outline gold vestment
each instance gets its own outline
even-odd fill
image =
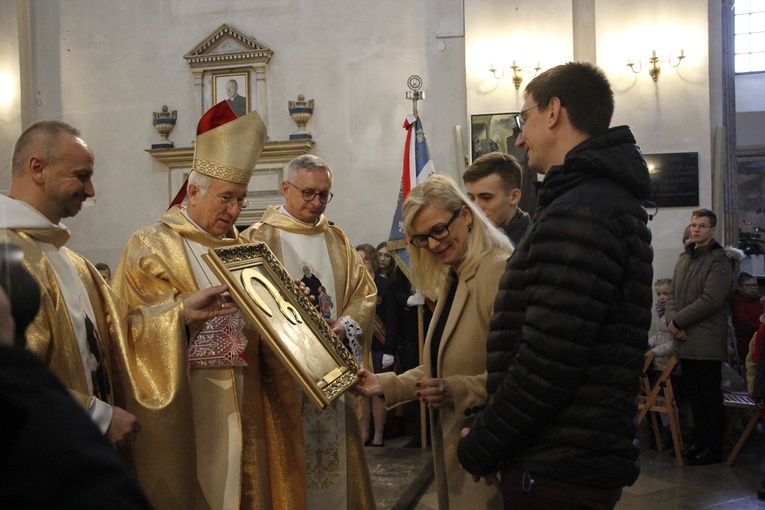
[[[376,304],[376,288],[372,279],[358,258],[356,250],[339,228],[330,225],[323,215],[315,226],[305,225],[282,213],[274,207],[269,207],[259,222],[244,231],[241,236],[244,242],[265,242],[279,260],[283,260],[280,230],[300,234],[309,235],[324,234],[333,271],[338,317],[348,316],[357,322],[364,334],[364,354],[365,366],[371,367],[370,352],[372,325]],[[350,394],[346,394],[345,416],[346,434],[345,440],[347,477],[347,509],[375,509],[375,504],[371,484],[371,479],[361,438],[361,433],[359,424],[360,410],[357,399]]]
[[[91,398],[75,334],[54,269],[39,246],[38,241],[50,243],[60,248],[71,261],[86,290],[95,315],[94,322],[103,342],[104,354],[111,379],[112,393],[112,404],[125,408],[125,395],[117,381],[125,358],[123,348],[127,336],[124,322],[120,319],[128,315],[127,310],[111,291],[92,264],[76,253],[63,246],[69,238],[69,231],[62,228],[30,229],[1,229],[0,240],[19,246],[24,252],[24,266],[40,285],[41,289],[40,311],[26,330],[27,348],[36,353],[69,391],[80,406],[87,412]],[[140,314],[132,318],[136,324],[140,323]]]
[[[157,314],[135,342],[135,364],[141,368],[147,393],[136,399],[130,410],[138,416],[144,428],[133,446],[137,474],[152,503],[157,510],[206,507],[197,479],[196,445],[189,375],[188,344],[201,326],[192,326],[188,337],[182,316]],[[242,408],[238,417],[241,433],[241,472],[239,509],[305,509],[305,473],[299,412],[290,375],[270,351],[259,343],[259,335],[246,330],[249,341],[244,352],[248,366],[243,368],[243,395],[238,395],[234,384],[229,396]],[[182,214],[180,205],[172,208],[156,223],[138,231],[129,240],[113,279],[114,288],[132,306],[177,303],[198,289],[192,268],[184,244],[185,238],[212,248],[224,247],[241,243],[235,228],[228,238],[219,239],[201,231]]]

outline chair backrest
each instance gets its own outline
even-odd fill
[[[639,397],[639,406],[638,423],[643,419],[648,411],[654,410],[658,412],[666,412],[667,406],[672,406],[674,402],[674,393],[671,382],[670,376],[679,364],[678,358],[673,354],[668,361],[665,367],[653,385],[652,386],[648,374],[648,369],[645,368],[641,393]],[[658,395],[664,389],[663,396]]]
[[[647,356],[644,368],[643,381],[638,401],[638,417],[637,422],[639,423],[646,417],[649,412],[666,414],[667,416],[674,446],[677,466],[682,468],[683,464],[681,452],[683,448],[683,441],[671,378],[672,373],[680,365],[677,356],[671,355],[664,369],[652,385],[648,372],[650,368],[650,363]],[[657,449],[661,451],[662,447],[658,423],[655,414],[651,414],[651,421],[657,444]]]

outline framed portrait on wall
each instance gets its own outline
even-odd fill
[[[495,113],[475,114],[471,115],[471,162],[483,155],[492,152],[497,151],[513,155],[521,165],[522,171],[521,199],[518,205],[521,209],[533,215],[536,205],[536,189],[532,182],[537,181],[537,174],[530,169],[526,163],[526,155],[523,149],[515,147],[519,132],[515,119],[518,112],[506,112],[502,113]]]
[[[246,325],[259,332],[264,340],[319,409],[323,409],[355,384],[360,367],[351,353],[333,333],[314,305],[299,290],[290,276],[264,242],[210,250],[202,257],[222,283],[228,285],[230,294],[242,312]]]
[[[515,119],[516,111],[506,113],[495,113],[471,115],[471,162],[482,155],[491,152],[497,151],[514,154],[514,146],[518,133]]]
[[[226,100],[238,117],[243,116],[250,111],[250,99],[248,95],[249,87],[249,76],[247,72],[241,72],[237,73],[221,73],[212,75],[212,83],[213,105]]]

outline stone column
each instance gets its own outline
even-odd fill
[[[254,95],[250,96],[254,99],[254,104],[251,108],[258,111],[259,115],[260,115],[267,127],[269,125],[267,104],[268,106],[267,89],[267,68],[264,66],[259,66],[254,68]]]
[[[735,66],[734,61],[735,50],[734,45],[734,0],[722,0],[721,4],[722,12],[722,35],[721,39],[722,51],[722,120],[725,127],[725,136],[723,165],[723,199],[724,223],[724,245],[737,245],[738,237],[738,182],[736,128]]]
[[[596,44],[595,0],[572,0],[573,47],[573,56],[575,61],[589,61],[593,63],[597,63]]]

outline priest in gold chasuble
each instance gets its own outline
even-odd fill
[[[308,276],[335,304],[328,321],[332,329],[349,348],[364,367],[371,367],[370,352],[372,324],[376,303],[376,288],[353,246],[338,227],[330,225],[323,213],[331,197],[332,171],[324,161],[312,155],[304,155],[295,159],[286,166],[282,190],[286,205],[268,208],[261,220],[241,234],[247,242],[265,242],[293,278]],[[320,412],[295,384],[295,390],[300,400],[305,459],[307,500],[309,509],[375,509],[370,477],[360,433],[360,410],[357,398],[347,393]],[[313,293],[319,289],[308,289]]]
[[[305,509],[305,469],[299,413],[291,377],[270,351],[260,344],[258,334],[247,329],[240,313],[214,318],[188,330],[171,317],[142,336],[136,347],[136,363],[156,375],[155,398],[133,410],[144,425],[145,436],[133,448],[139,480],[158,510],[184,508],[237,509]],[[220,284],[201,256],[211,248],[231,246],[242,242],[234,225],[242,209],[247,206],[247,186],[266,139],[265,127],[256,111],[238,118],[224,101],[207,112],[199,122],[192,171],[188,181],[188,206],[173,205],[158,222],[136,232],[129,240],[113,279],[114,288],[133,306],[173,302],[194,291]]]
[[[116,382],[126,333],[122,319],[129,313],[114,300],[110,290],[93,266],[85,259],[64,246],[70,237],[70,232],[60,221],[79,213],[85,200],[95,194],[91,179],[94,171],[94,156],[76,128],[60,121],[39,121],[28,127],[21,135],[15,145],[12,159],[12,183],[9,197],[0,196],[0,241],[18,245],[24,253],[23,267],[37,280],[41,290],[40,310],[26,332],[27,347],[38,355],[112,444],[123,445],[134,440],[140,428],[136,417],[125,410],[125,394]],[[177,307],[168,313],[183,318],[183,307]]]

